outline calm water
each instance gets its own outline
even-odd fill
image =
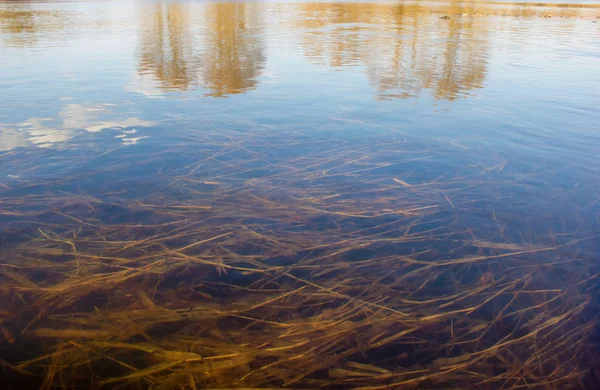
[[[109,149],[124,144],[144,144],[146,137],[165,139],[174,131],[184,131],[178,123],[193,123],[198,129],[216,123],[238,123],[241,131],[252,123],[272,126],[280,132],[361,134],[387,125],[409,135],[503,155],[511,166],[522,166],[526,162],[568,172],[569,178],[590,181],[596,173],[600,91],[598,65],[599,5],[548,7],[519,4],[407,2],[394,3],[192,2],[121,2],[2,3],[0,10],[0,66],[2,151],[24,148],[62,149],[89,146],[89,140]],[[138,135],[107,140],[107,134],[134,126]],[[169,132],[157,130],[169,126]]]
[[[423,175],[485,177],[495,174],[522,189],[510,196],[532,216],[577,217],[577,223],[588,219],[597,230],[595,214],[599,209],[600,77],[600,5],[591,3],[532,5],[521,3],[424,2],[315,3],[309,2],[94,2],[9,2],[0,4],[0,148],[3,152],[0,183],[7,188],[66,175],[85,174],[97,161],[73,165],[74,158],[111,152],[106,161],[118,161],[122,156],[145,155],[177,147],[187,135],[228,128],[249,135],[267,130],[274,142],[298,139],[297,158],[314,139],[369,144],[411,138],[405,149],[440,148],[435,167],[425,163],[393,171],[402,175]],[[154,180],[158,167],[123,169],[112,173],[115,179]],[[22,154],[36,157],[36,169],[26,169],[16,163]],[[178,169],[194,161],[197,156],[171,161],[164,168]],[[76,191],[91,193],[105,190],[94,180]]]
[[[122,233],[91,239],[98,231],[185,220],[184,230],[204,226],[214,236],[240,231],[240,220],[251,234],[271,234],[278,238],[253,247],[226,243],[197,253],[227,262],[228,256],[256,256],[258,261],[289,258],[288,264],[322,254],[305,252],[339,236],[336,256],[363,232],[390,239],[417,231],[430,239],[399,248],[362,241],[348,261],[383,258],[401,253],[430,262],[540,246],[564,248],[556,253],[558,263],[575,256],[582,273],[567,285],[555,268],[540,288],[569,288],[595,273],[592,266],[600,251],[600,3],[544,4],[497,2],[296,2],[128,1],[124,1],[0,2],[0,211],[0,241],[3,263],[10,263],[9,249],[21,255],[23,243],[82,236],[81,247],[103,256],[112,251],[97,242],[131,242]],[[7,334],[26,334],[31,317],[10,317],[19,301],[11,295],[10,304],[0,312]],[[463,285],[481,286],[495,270],[491,265],[456,277]],[[141,249],[131,256],[192,245],[178,234],[175,239]],[[8,287],[2,294],[26,294],[33,288],[13,274],[5,280],[30,287]],[[178,214],[184,207],[212,208],[214,215]],[[101,311],[97,302],[78,307],[73,298],[73,312]],[[286,386],[317,387],[317,382],[285,382]],[[157,232],[130,234],[146,243]],[[391,265],[383,263],[363,275],[378,274]],[[550,259],[544,251],[524,262]],[[170,288],[184,282],[186,272],[180,272]],[[22,271],[36,287],[46,283]],[[256,382],[261,386],[285,385],[280,382]],[[272,253],[274,241],[287,249]],[[83,278],[86,270],[79,269],[70,276]],[[24,359],[10,355],[0,359],[16,362]],[[436,294],[452,295],[438,285]],[[490,309],[498,319],[502,306]],[[173,206],[171,214],[158,211]]]

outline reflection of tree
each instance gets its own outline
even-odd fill
[[[152,74],[159,83],[160,88],[166,91],[187,90],[194,78],[198,61],[194,57],[190,41],[189,22],[189,10],[186,6],[176,3],[170,3],[164,4],[159,2],[153,5],[150,10],[145,10],[143,17],[143,27],[141,33],[140,74]]]
[[[212,96],[221,96],[243,92],[256,86],[259,73],[263,69],[265,60],[264,45],[260,23],[258,19],[260,5],[231,2],[232,3],[209,3],[206,14],[209,20],[210,32],[207,38],[207,46],[202,69],[203,78],[208,87],[213,91]]]
[[[255,87],[259,73],[265,63],[264,44],[258,18],[258,6],[238,3],[221,3],[201,5],[186,3],[157,3],[144,12],[141,42],[139,74],[144,76],[151,75],[158,83],[159,88],[163,91],[181,91],[188,90],[195,84],[203,84],[212,91],[212,96],[221,96],[243,92]],[[193,11],[202,7],[206,20],[200,20],[201,30],[196,33],[191,28],[197,25]]]
[[[300,3],[294,11],[294,24],[302,30],[299,38],[306,57],[313,62],[338,68],[364,66],[370,81],[377,89],[377,95],[380,99],[413,97],[428,89],[436,99],[454,100],[482,87],[486,77],[488,52],[488,33],[493,27],[508,31],[512,26],[493,26],[489,24],[520,24],[522,17],[555,16],[576,16],[586,11],[584,5],[553,7],[542,7],[517,3],[494,4],[453,0],[448,2],[429,3],[425,2],[373,3]],[[517,19],[487,17],[494,15],[521,17]]]
[[[487,30],[485,23],[486,19],[474,19],[472,15],[476,12],[474,8],[474,3],[451,4],[447,13],[457,16],[450,19],[444,24],[440,22],[439,35],[443,40],[443,45],[438,46],[435,55],[435,60],[431,62],[429,67],[420,67],[419,77],[422,81],[424,88],[433,90],[436,98],[454,100],[462,93],[479,88],[483,85],[486,72],[488,51],[487,44]]]
[[[34,33],[36,30],[34,23],[35,12],[29,10],[10,8],[12,9],[0,10],[0,16],[2,31],[8,33],[16,34],[29,33]]]
[[[20,47],[36,45],[40,39],[47,38],[48,33],[64,29],[67,19],[64,13],[56,11],[31,10],[30,4],[16,3],[8,7],[0,10],[0,31],[6,43],[10,45]]]
[[[364,3],[312,4],[302,4],[302,27],[308,30],[302,39],[306,55],[320,63],[327,63],[332,66],[343,67],[365,64],[370,81],[376,86],[380,98],[415,96],[425,89],[431,90],[435,98],[453,100],[468,91],[481,87],[485,78],[487,62],[487,45],[486,18],[474,18],[476,4],[449,3],[427,4],[410,3],[390,4]],[[449,20],[439,18],[444,14],[453,15]]]

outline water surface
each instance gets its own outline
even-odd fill
[[[265,387],[394,388],[410,384],[420,388],[508,388],[512,386],[572,386],[596,367],[588,354],[594,335],[595,293],[600,227],[600,5],[589,0],[575,3],[452,2],[275,2],[153,1],[0,2],[0,245],[3,249],[0,319],[9,365],[6,385],[15,388],[22,370],[32,370],[48,388],[60,382],[57,367],[88,359],[93,375],[70,371],[67,381],[110,387],[118,381],[131,386]],[[188,317],[162,322],[165,317],[199,307],[213,312],[205,325],[182,325]],[[201,366],[200,356],[227,360],[220,366]],[[130,311],[133,324],[124,335],[121,314]],[[191,337],[220,341],[201,350]],[[51,353],[54,365],[30,360]],[[146,376],[130,373],[154,367]],[[262,339],[276,333],[280,341]]]

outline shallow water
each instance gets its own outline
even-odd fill
[[[595,289],[586,283],[597,272],[600,226],[600,4],[588,1],[575,3],[453,2],[228,2],[160,1],[0,2],[0,229],[5,307],[0,307],[4,348],[14,344],[15,354],[0,357],[12,364],[33,358],[21,349],[42,344],[28,337],[39,318],[49,317],[43,328],[72,329],[51,316],[101,312],[109,297],[118,295],[127,308],[183,310],[194,300],[171,295],[186,283],[207,296],[221,296],[226,306],[229,292],[202,289],[208,281],[255,288],[258,282],[246,275],[265,265],[288,268],[288,282],[276,289],[303,288],[357,298],[348,279],[336,282],[308,272],[316,263],[342,273],[349,268],[327,263],[331,259],[360,265],[358,273],[370,287],[361,304],[395,312],[414,300],[448,296],[468,286],[488,304],[498,296],[480,291],[482,283],[521,291],[534,285],[546,294],[562,290],[571,301],[522,321],[561,318],[588,298],[585,315],[555,332],[564,335],[594,316]],[[187,260],[202,258],[211,268],[192,275],[187,267],[163,279],[116,283],[114,290],[92,281],[93,275],[109,271],[94,268],[99,257],[169,261],[183,250]],[[258,363],[242,362],[233,374],[242,379],[234,385],[323,387],[321,370],[309,381],[280,377],[249,382]],[[412,280],[416,265],[431,261],[444,268],[450,260],[471,264],[477,256],[493,256],[492,262]],[[321,354],[391,368],[388,352],[376,348],[358,360],[337,350]],[[25,263],[36,253],[51,264],[73,261],[74,271],[33,272]],[[474,314],[478,321],[497,321],[513,302],[501,301]],[[427,350],[403,366],[432,364],[431,357],[452,358],[462,346],[443,352]],[[519,322],[504,321],[490,343],[509,337],[525,337]],[[477,381],[456,377],[419,385],[485,388]],[[99,296],[69,288],[58,274],[96,286]],[[302,318],[306,314],[326,316],[298,306],[291,315],[256,314],[264,320]],[[340,376],[338,360],[328,367],[344,388],[372,383]],[[441,308],[415,308],[415,316],[435,317]],[[459,305],[447,336],[454,340],[454,321],[466,321]],[[572,359],[569,373],[590,369]],[[409,266],[398,268],[392,257],[410,258]],[[540,365],[538,375],[555,375],[554,368]],[[538,275],[528,275],[529,264],[539,264]],[[544,306],[534,299],[518,304]],[[157,303],[138,297],[141,290]],[[511,361],[517,350],[499,360]],[[80,346],[80,335],[68,340]]]

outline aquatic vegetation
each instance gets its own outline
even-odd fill
[[[0,120],[0,383],[1,389],[254,389],[258,388],[393,389],[541,389],[600,388],[588,383],[599,378],[598,301],[600,215],[598,146],[597,27],[600,5],[457,2],[255,2],[158,2],[31,3],[2,4],[0,15],[2,109]]]
[[[565,388],[576,385],[596,362],[590,341],[598,324],[591,314],[599,271],[593,255],[594,232],[582,218],[575,229],[566,223],[552,231],[527,227],[524,214],[512,221],[509,214],[520,207],[512,194],[518,186],[501,157],[471,154],[460,172],[436,175],[444,153],[457,153],[455,148],[416,141],[392,130],[366,136],[371,142],[353,142],[352,137],[298,135],[285,139],[268,127],[247,132],[220,128],[210,131],[190,131],[167,146],[146,145],[153,153],[133,147],[91,152],[63,151],[61,168],[47,166],[57,152],[50,149],[16,150],[0,154],[2,170],[15,175],[0,186],[0,318],[2,383],[30,381],[46,389],[79,386],[101,388],[334,388],[380,389],[403,388]],[[45,182],[27,178],[31,171],[51,169]]]

